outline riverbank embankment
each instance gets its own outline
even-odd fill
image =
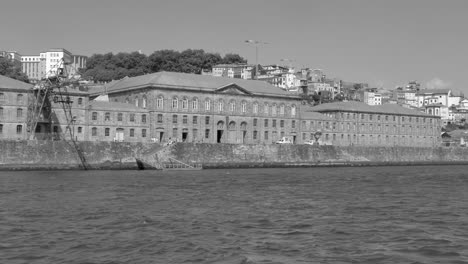
[[[77,142],[86,161],[82,163],[73,145],[65,141],[0,141],[0,170],[50,170],[94,169],[158,169],[162,163],[177,161],[194,164],[202,164],[204,168],[258,168],[281,167],[349,166],[379,166],[402,165],[435,165],[468,164],[468,148],[452,148],[440,147],[436,148],[400,147],[348,146],[347,147],[329,146],[293,145],[249,145],[227,144],[181,143],[166,145],[154,143],[104,142]]]

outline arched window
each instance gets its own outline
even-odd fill
[[[277,106],[275,103],[272,107],[272,115],[275,116],[277,115]]]
[[[178,107],[178,98],[176,97],[175,96],[172,100],[172,107],[173,109],[177,109]]]
[[[205,102],[205,111],[210,111],[211,107],[211,102],[208,98]]]
[[[110,112],[106,112],[105,115],[105,121],[110,121]]]
[[[197,111],[198,109],[198,100],[197,98],[193,98],[192,103],[192,109],[193,111]]]
[[[234,100],[231,100],[230,103],[230,110],[231,112],[235,112],[236,110],[236,104]]]
[[[182,108],[183,110],[187,110],[188,108],[188,99],[187,98],[183,98],[182,103]]]
[[[137,97],[135,97],[135,106],[138,107],[139,105],[139,98]]]
[[[253,105],[253,114],[257,114],[258,112],[258,104],[256,101]]]
[[[218,106],[218,111],[221,112],[223,111],[224,107],[224,103],[222,99],[220,101],[219,99]]]
[[[22,108],[18,108],[17,111],[17,118],[22,118],[23,114],[23,109]]]
[[[292,117],[296,116],[296,106],[294,105],[292,106],[291,107],[291,115]]]
[[[157,99],[157,107],[158,109],[162,109],[164,105],[164,98],[161,96],[160,95]]]
[[[264,115],[268,115],[269,111],[269,108],[268,103],[265,103],[264,106]]]
[[[279,113],[282,117],[284,115],[285,111],[285,106],[284,105],[280,105],[280,109]]]
[[[95,120],[93,121],[97,120],[97,117],[98,113],[96,112],[92,112],[92,120]]]
[[[147,107],[147,98],[145,94],[142,99],[142,107],[145,108]]]
[[[247,111],[247,104],[244,100],[241,104],[241,109],[242,113],[246,113]]]
[[[232,120],[229,124],[229,128],[228,126],[229,130],[235,130],[236,128],[236,123],[233,121]]]
[[[17,104],[22,104],[23,102],[23,95],[22,94],[18,94],[17,97]]]

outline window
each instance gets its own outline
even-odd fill
[[[269,107],[267,103],[265,103],[264,108],[264,114],[267,115],[268,115],[268,113]]]
[[[122,113],[118,113],[117,120],[119,121],[123,121],[123,114]]]
[[[78,127],[78,133],[82,133],[82,127]]]
[[[235,112],[236,110],[236,106],[235,101],[231,101],[230,104],[230,110],[231,112]]]
[[[82,105],[83,99],[84,98],[78,98],[78,105]]]
[[[369,116],[369,120],[372,120],[373,116],[371,113]]]
[[[192,109],[193,111],[197,111],[198,109],[198,99],[194,98],[196,99],[193,99],[192,104]]]
[[[177,115],[173,115],[173,122],[175,125],[178,121],[178,116]]]
[[[279,114],[282,115],[284,115],[285,106],[283,105],[281,105],[279,110]]]
[[[183,117],[183,124],[187,124],[188,122],[188,117],[189,116],[185,115]]]
[[[22,118],[23,114],[23,109],[19,108],[17,110],[17,118]]]
[[[275,105],[272,106],[272,111],[271,111],[273,116],[276,116],[277,114],[277,106]]]
[[[361,119],[365,119],[365,114],[361,114]]]
[[[4,110],[1,106],[0,109],[0,118],[3,118]]]
[[[258,105],[259,104],[255,103],[253,105],[253,113],[256,114],[258,113]]]
[[[208,139],[210,134],[210,129],[206,129],[205,132],[205,138]]]
[[[129,118],[130,120],[130,122],[135,122],[135,114],[133,113],[131,113]]]
[[[268,127],[268,119],[264,119],[264,127]]]
[[[297,121],[293,120],[292,121],[291,127],[294,128],[295,128],[296,122]]]
[[[17,125],[16,130],[17,134],[22,134],[22,125]]]
[[[265,131],[264,134],[264,139],[267,140],[268,140],[268,131]]]
[[[160,96],[160,97],[157,98],[157,107],[158,109],[162,109],[163,107],[164,98]]]
[[[138,107],[139,107],[139,98],[137,97],[135,97],[135,106]]]
[[[211,107],[210,108],[211,104],[210,100],[206,100],[205,103],[205,111],[210,111]]]
[[[187,110],[188,108],[188,99],[184,98],[182,101],[182,108],[183,110]]]
[[[96,112],[92,112],[92,120],[95,121],[97,120],[97,117],[98,113]]]
[[[284,128],[284,120],[280,120],[280,127],[283,128]]]
[[[222,100],[221,99],[218,103],[218,111],[221,112],[223,111],[224,105]]]
[[[23,102],[23,95],[22,94],[18,94],[17,97],[17,104],[22,104]]]
[[[146,123],[147,119],[146,120],[146,116],[147,115],[143,114],[142,113],[141,120],[142,123]]]
[[[194,142],[197,140],[198,136],[198,130],[197,129],[193,129],[192,134],[192,138]]]
[[[147,100],[146,96],[143,96],[142,101],[142,107],[145,108],[146,108],[147,104]]]
[[[253,126],[256,127],[257,125],[258,120],[256,119],[257,118],[253,119]]]
[[[253,131],[253,139],[256,140],[258,136],[258,131],[254,130],[256,131]]]
[[[173,128],[173,136],[175,140],[177,138],[178,130],[177,128]]]
[[[92,129],[92,136],[97,136],[97,129],[98,128],[94,127]],[[55,126],[54,128],[56,128]]]
[[[110,134],[110,128],[105,128],[105,135],[107,138]]]
[[[157,123],[162,123],[163,121],[163,115],[162,114],[158,114],[157,117]]]
[[[242,113],[246,113],[246,108],[247,110],[246,103],[247,102],[242,102],[241,107],[241,109]]]
[[[105,114],[105,121],[110,121],[110,114],[111,113],[107,112]]]
[[[296,114],[296,108],[297,107],[293,106],[291,108],[291,116],[295,116]]]
[[[3,124],[0,124],[0,134],[4,133],[3,132]]]
[[[198,119],[198,116],[193,116],[193,124],[197,124],[198,122],[197,123]]]
[[[178,107],[178,98],[173,98],[172,103],[172,107],[173,109],[177,109]]]
[[[276,125],[277,121],[278,120],[274,119],[272,121],[272,127],[275,128],[276,128]]]
[[[142,129],[141,133],[142,131],[142,137],[146,137],[146,129]]]
[[[210,124],[210,118],[211,117],[207,116],[205,118],[205,124],[208,125]]]
[[[134,130],[132,127],[130,130],[130,137],[134,137]]]
[[[4,93],[0,93],[0,102],[1,102],[5,101],[5,94]]]

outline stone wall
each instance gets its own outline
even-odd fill
[[[136,169],[142,166],[149,168],[164,162],[169,162],[171,158],[187,163],[198,163],[207,168],[250,167],[303,166],[334,165],[378,165],[395,164],[468,163],[468,148],[427,148],[405,147],[347,147],[325,146],[295,145],[252,145],[189,143],[178,143],[167,146],[154,143],[145,144],[141,143],[117,142],[78,142],[86,159],[86,165],[88,169]],[[0,141],[1,153],[0,158],[0,169],[82,169],[82,164],[74,147],[70,142],[62,141]]]

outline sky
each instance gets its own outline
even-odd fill
[[[170,49],[181,51],[187,49],[199,49],[220,54],[235,53],[247,59],[249,63],[255,63],[257,55],[259,64],[275,64],[293,66],[297,69],[303,68],[322,69],[328,78],[339,78],[346,81],[367,83],[371,86],[393,89],[398,85],[404,85],[413,80],[420,82],[423,88],[448,88],[468,94],[468,83],[465,78],[468,72],[468,1],[464,0],[243,0],[79,0],[2,0],[0,7],[0,50],[15,50],[24,55],[35,55],[50,48],[65,48],[74,54],[90,56],[94,54],[140,51],[148,55],[157,50]],[[244,41],[249,39],[267,43],[256,47]]]

